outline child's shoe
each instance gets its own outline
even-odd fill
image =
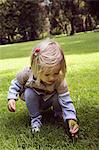
[[[35,126],[37,127],[32,127],[32,132],[33,134],[39,132],[40,132],[40,127],[39,127]]]
[[[32,132],[33,134],[39,132],[40,132],[40,128],[42,124],[41,121],[41,115],[37,116],[39,117],[33,118],[31,120],[31,124]]]

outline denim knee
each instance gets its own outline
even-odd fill
[[[38,116],[40,114],[39,107],[40,96],[32,89],[31,88],[27,88],[24,93],[25,100],[29,113],[31,118],[32,117],[33,118]]]
[[[32,89],[30,88],[26,88],[24,94],[25,101],[30,101],[32,98],[32,100],[39,97],[36,92]]]

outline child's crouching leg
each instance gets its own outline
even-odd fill
[[[29,114],[31,118],[31,123],[32,133],[37,132],[41,131],[40,130],[41,124],[42,126],[41,119],[42,117],[40,113],[39,106],[40,96],[38,95],[37,94],[33,89],[29,88],[27,88],[24,93],[25,100],[27,108],[28,108]]]
[[[63,119],[62,114],[62,110],[58,100],[58,95],[56,93],[52,98],[52,107],[53,105],[54,114],[55,118],[61,119],[62,120]]]

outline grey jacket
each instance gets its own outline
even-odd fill
[[[16,78],[15,79],[11,81],[11,86],[9,87],[8,96],[8,100],[13,99],[17,100],[19,95],[20,97],[20,98],[24,100],[24,90],[28,87],[29,87],[34,89],[36,93],[40,95],[41,93],[43,96],[43,100],[45,100],[45,101],[50,98],[53,94],[55,94],[56,91],[58,95],[58,99],[63,111],[63,116],[64,120],[69,119],[76,119],[76,112],[74,106],[70,97],[67,85],[65,80],[58,79],[54,84],[50,85],[47,84],[47,85],[42,82],[41,81],[39,87],[36,80],[33,76],[33,72],[32,74],[31,68],[28,67],[26,68],[17,74]]]

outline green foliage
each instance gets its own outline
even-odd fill
[[[37,4],[37,2],[25,0],[26,1],[20,0],[21,1],[11,0],[6,0],[5,3],[1,3],[0,6],[0,18],[1,16],[0,23],[0,42],[1,44],[8,43],[18,42],[18,40],[16,38],[17,34],[21,35],[19,41],[26,41],[36,39],[39,37],[40,33],[42,33],[44,29],[43,27],[45,23],[45,13],[43,9],[39,4],[39,1]]]
[[[62,122],[53,122],[53,116],[49,113],[45,114],[43,118],[43,125],[40,133],[33,136],[31,133],[29,122],[29,118],[26,106],[24,102],[19,100],[16,104],[17,110],[15,113],[8,112],[7,107],[7,100],[6,100],[8,88],[12,79],[14,78],[17,72],[29,64],[30,59],[29,56],[32,47],[39,41],[8,45],[0,46],[0,150],[39,150],[37,149],[44,150],[99,150],[99,116],[98,118],[99,111],[99,102],[98,100],[99,96],[98,87],[99,83],[98,79],[99,69],[99,33],[85,33],[79,34],[71,37],[59,36],[55,38],[61,45],[64,50],[66,58],[67,64],[67,75],[66,77],[71,95],[78,115],[80,126],[79,138],[76,144],[73,145],[71,141],[68,137],[64,131],[63,124]]]
[[[12,0],[1,0],[0,3],[0,44],[13,43],[18,42],[36,40],[34,39],[39,39],[44,36],[47,31],[48,33],[46,34],[55,34],[57,35],[63,33],[68,35],[72,35],[76,32],[86,31],[88,30],[92,30],[96,27],[96,23],[99,15],[98,14],[98,7],[94,8],[96,7],[94,6],[98,6],[98,2],[93,2],[93,3],[86,0],[49,0],[51,1],[50,5],[44,5],[44,1],[42,0],[37,0],[39,1],[33,0]]]

